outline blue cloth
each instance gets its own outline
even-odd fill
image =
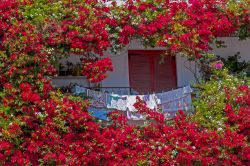
[[[109,115],[107,114],[113,111],[111,110],[109,110],[105,108],[99,108],[89,107],[88,110],[89,114],[90,112],[92,116],[99,119],[107,121],[109,120],[107,115]]]

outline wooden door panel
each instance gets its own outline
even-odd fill
[[[150,77],[150,65],[149,58],[148,56],[144,56],[140,54],[130,54],[129,60],[129,64],[130,86],[134,89],[140,93],[147,93],[150,88],[151,90]]]
[[[155,69],[154,76],[155,86],[154,88],[155,92],[159,92],[174,89],[172,88],[176,88],[177,84],[176,72],[175,57],[171,56],[166,56],[163,63],[159,63],[161,59],[161,57],[159,56],[155,56]]]
[[[159,92],[169,90],[175,88],[176,88],[177,84],[176,69],[176,64],[175,59],[173,56],[169,56],[165,57],[165,59],[164,63],[159,63],[161,59],[160,55],[165,52],[164,51],[152,50],[131,50],[133,51],[129,51],[129,70],[130,86],[142,94],[155,92]]]

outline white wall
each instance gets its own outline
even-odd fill
[[[116,54],[116,55],[108,51],[105,54],[105,56],[107,56],[111,58],[113,65],[114,69],[113,72],[107,73],[109,74],[108,78],[107,78],[101,83],[103,87],[129,87],[129,79],[128,62],[128,50],[126,49]]]
[[[138,41],[134,39],[125,49],[118,53],[116,55],[108,51],[104,54],[111,58],[114,66],[114,71],[109,73],[109,77],[101,83],[103,87],[129,87],[129,75],[128,54],[128,50],[164,50],[164,48],[146,48]],[[221,38],[227,46],[227,48],[214,48],[212,52],[223,57],[231,56],[238,52],[241,52],[242,59],[250,61],[250,40],[238,41],[237,38],[228,37],[226,38]],[[194,73],[196,70],[197,73],[199,69],[195,70],[195,64],[196,63],[187,61],[185,57],[177,56],[176,60],[177,74],[177,79],[178,87],[184,86],[195,82]],[[58,85],[65,85],[70,83],[68,82],[74,82],[79,83],[83,85],[88,85],[86,79],[80,78],[68,77],[68,81],[67,78],[58,79],[54,79],[54,83]],[[73,61],[77,61],[78,57],[73,56],[68,60]]]
[[[199,77],[198,71],[199,73],[197,66],[196,68],[195,62],[191,61],[188,61],[187,58],[179,56],[177,56],[176,67],[177,65],[177,77],[178,87],[180,87],[195,83],[196,82],[195,75],[196,75]]]
[[[111,58],[113,62],[114,66],[114,72],[110,73],[109,78],[103,81],[102,85],[105,86],[118,86],[116,87],[123,86],[129,86],[129,81],[128,58],[128,53],[126,50],[121,53],[118,53],[118,55],[112,55]],[[246,40],[240,41],[235,37],[225,37],[223,38],[219,38],[224,41],[227,46],[226,48],[219,48],[213,47],[214,49],[212,52],[223,57],[231,56],[238,52],[241,52],[240,56],[241,56],[243,61],[244,60],[250,61],[250,39]],[[195,83],[196,79],[195,80],[194,74],[196,71],[196,74],[199,78],[199,69],[196,67],[194,62],[189,62],[185,57],[177,56],[176,60],[177,72],[177,81],[178,87],[181,87],[187,85],[191,83]],[[133,40],[126,49],[129,50],[163,50],[165,49],[160,47],[154,48],[145,48],[139,41],[135,40]]]
[[[110,73],[109,72],[109,77],[102,82],[102,86],[105,87],[130,87],[129,82],[129,73],[128,54],[128,50],[164,50],[164,48],[159,48],[161,47],[155,48],[145,48],[138,40],[134,40],[123,50],[122,50],[116,54],[114,54],[108,51],[104,54],[107,56],[111,58],[113,63],[114,69],[114,71]]]
[[[52,83],[54,87],[60,87],[67,86],[71,84],[76,84],[80,85],[84,87],[89,87],[89,84],[85,77],[81,76],[61,76],[59,77],[53,77],[52,79]]]
[[[238,52],[240,52],[240,56],[241,56],[243,61],[244,60],[250,61],[250,39],[239,41],[238,38],[234,37],[222,37],[224,38],[219,38],[224,41],[226,46],[228,47],[224,48],[217,48],[213,47],[214,49],[213,51],[214,53],[223,57],[232,56]]]
[[[224,58],[235,55],[238,52],[240,52],[241,60],[243,60],[250,61],[250,39],[244,40],[239,41],[237,37],[224,37],[218,39],[221,40],[225,42],[226,48],[217,48],[214,46],[212,46],[213,50],[211,52]],[[195,70],[197,75],[199,78],[199,70],[197,66],[196,68],[194,62],[187,62],[185,58],[178,56],[177,57],[177,70],[178,76],[177,74],[178,80],[178,86],[182,86],[186,85],[190,83],[194,83],[196,79],[195,80],[194,76]]]
[[[163,47],[149,48],[151,47],[145,48],[138,40],[134,40],[127,46],[128,47],[115,55],[109,52],[106,53],[107,56],[111,54],[111,58],[114,66],[114,71],[109,74],[109,77],[102,82],[102,86],[107,87],[107,86],[118,87],[129,87],[129,75],[128,54],[128,50],[165,50],[165,48]],[[195,67],[194,62],[192,62],[186,61],[186,58],[178,56],[177,56],[176,60],[177,74],[177,86],[179,87],[184,86],[190,84],[190,82],[195,82],[194,74],[192,72],[196,71],[195,70],[194,65]]]

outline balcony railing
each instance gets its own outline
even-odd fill
[[[96,90],[94,91],[99,91],[111,94],[124,95],[141,95],[152,94],[152,92],[150,92],[150,90],[147,92],[141,93],[135,90],[137,88],[133,87],[87,87],[79,86],[87,89]],[[72,91],[73,87],[77,84],[71,84],[71,85],[58,88],[61,89],[63,92],[68,93],[73,93]],[[169,90],[166,89],[167,90],[162,90],[162,92],[166,92],[171,90],[167,89]],[[182,87],[179,87],[177,88],[170,89],[172,90],[177,89]]]
[[[124,95],[139,95],[139,93],[131,87],[87,87],[79,86],[87,89],[96,90],[94,91],[99,91],[112,94],[113,92],[113,94]],[[58,88],[59,89],[66,93],[72,93],[72,90],[75,85],[75,84],[71,85]]]

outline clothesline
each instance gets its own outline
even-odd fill
[[[109,112],[112,110],[118,110],[122,111],[127,112],[127,117],[130,119],[134,119],[139,120],[145,118],[137,112],[133,105],[136,103],[136,98],[137,96],[144,100],[148,108],[149,108],[155,111],[160,110],[166,115],[166,117],[176,112],[180,110],[188,111],[191,110],[192,103],[191,94],[193,91],[190,86],[188,86],[170,91],[161,93],[156,93],[145,95],[127,95],[109,94],[104,92],[91,90],[92,89],[87,89],[79,86],[75,86],[74,94],[78,95],[82,93],[86,94],[86,96],[90,97],[90,101],[92,109],[92,113],[97,112],[105,114],[104,112]],[[94,112],[94,108],[96,108],[95,110]],[[103,110],[106,109],[106,111]],[[103,114],[102,117],[103,119]]]

